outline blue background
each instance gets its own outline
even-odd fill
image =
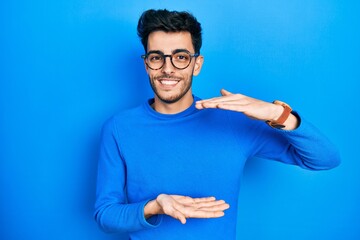
[[[115,111],[137,105],[152,95],[140,56],[144,52],[136,34],[136,24],[141,12],[149,8],[165,8],[191,11],[202,24],[204,44],[202,50],[205,60],[202,72],[194,81],[194,93],[203,98],[217,96],[221,87],[268,101],[280,99],[289,103],[305,117],[316,125],[339,147],[343,165],[331,171],[313,172],[271,161],[256,159],[247,164],[240,196],[238,235],[240,239],[262,240],[267,239],[360,239],[360,181],[359,140],[359,110],[358,103],[360,72],[360,1],[318,0],[199,1],[125,1],[73,0],[51,1],[39,0],[27,1],[13,0],[0,2],[0,145],[0,239],[38,239],[123,239],[119,234],[108,235],[99,230],[92,216],[95,193],[97,150],[101,125]]]

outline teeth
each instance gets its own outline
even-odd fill
[[[166,85],[174,85],[178,82],[177,81],[169,80],[164,80],[159,82],[161,82],[161,84]]]

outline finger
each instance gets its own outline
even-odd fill
[[[220,91],[221,95],[226,96],[232,95],[232,93],[224,89],[221,89]]]
[[[209,207],[221,205],[226,203],[225,202],[224,200],[216,200],[218,201],[205,202],[201,202],[193,203],[192,206],[198,208],[204,208]]]
[[[186,218],[184,214],[180,211],[177,209],[180,208],[177,203],[173,203],[175,204],[172,206],[168,206],[163,208],[163,210],[164,214],[165,214],[179,220],[182,224],[185,224],[186,222]]]
[[[188,196],[176,195],[171,195],[171,197],[181,204],[190,204],[194,203],[194,199]]]
[[[216,101],[220,98],[223,98],[223,96],[221,97],[211,98],[209,99],[205,99],[197,101],[196,101],[195,105],[197,106],[198,105],[201,107],[202,104],[208,102],[212,102]]]
[[[229,209],[230,207],[230,205],[226,203],[224,203],[220,204],[211,206],[205,206],[198,209],[199,210],[211,212],[223,211]]]
[[[198,103],[195,105],[198,109],[213,108],[217,108],[217,106],[219,103],[211,101],[207,101],[207,102]]]
[[[198,101],[195,103],[195,107],[198,109],[212,108],[216,108],[216,104],[219,103],[229,101],[231,101],[232,96],[221,96],[223,97],[219,97],[208,99]]]
[[[196,198],[192,198],[187,196],[175,195],[171,195],[174,199],[182,204],[192,204],[202,202],[211,202],[216,200],[215,197],[210,197]]]
[[[206,99],[200,100],[195,103],[197,104],[201,104],[205,102],[222,102],[224,101],[238,99],[236,100],[245,99],[250,99],[252,98],[245,95],[239,93],[235,94],[232,93],[222,88],[220,92],[222,96]],[[201,106],[198,107],[201,108]]]
[[[198,203],[205,202],[212,202],[216,201],[216,198],[214,197],[203,197],[201,198],[193,198],[194,202]]]
[[[174,216],[173,216],[174,218],[179,220],[182,224],[186,224],[186,217],[180,212],[176,210],[174,212]]]
[[[202,103],[202,107],[205,108],[215,108],[229,110],[237,111],[242,112],[246,111],[248,103],[246,102],[240,102],[236,100],[232,101],[224,102],[210,102]]]
[[[222,200],[218,200],[216,201],[210,201],[194,202],[195,201],[188,203],[184,202],[180,202],[184,205],[187,206],[191,206],[195,208],[209,207],[218,205],[223,204],[226,202]]]
[[[247,104],[251,103],[250,102],[250,98],[240,94],[231,94],[233,95],[224,96],[216,98],[214,98],[197,102],[196,104],[200,104],[204,107],[210,106],[209,105],[209,104],[228,103]]]
[[[249,101],[247,101],[247,99],[242,98],[244,99],[221,99],[214,101],[210,101],[202,103],[203,106],[206,107],[210,107],[214,108],[218,106],[220,104],[232,104],[240,106],[244,106],[249,105]]]
[[[235,111],[245,113],[245,115],[248,110],[249,112],[249,107],[247,105],[226,103],[221,103],[217,105],[218,110],[219,109]]]
[[[218,218],[223,216],[226,214],[222,211],[211,211],[197,210],[193,210],[191,211],[187,211],[185,215],[189,218]]]
[[[195,107],[200,110],[203,109],[205,108],[201,105],[203,104],[197,103],[196,102]]]
[[[201,209],[197,209],[193,207],[189,206],[185,206],[180,204],[173,205],[175,209],[185,216],[185,218],[215,218],[224,216],[224,210],[228,209],[229,205],[228,204],[224,204],[207,208]]]
[[[169,212],[165,212],[165,214],[179,220],[182,224],[185,224],[186,223],[186,219],[185,215],[176,209],[174,208],[173,210]]]
[[[208,211],[196,210],[198,211],[194,211],[190,217],[193,218],[218,218],[223,216],[226,214],[222,211]]]

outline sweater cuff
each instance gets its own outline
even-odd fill
[[[147,219],[145,217],[144,212],[144,208],[147,203],[152,200],[147,200],[142,203],[144,204],[141,204],[141,207],[139,212],[139,216],[140,222],[141,223],[143,227],[148,228],[155,228],[159,226],[161,224],[162,220],[162,215],[155,215]]]
[[[300,116],[298,112],[294,111],[292,111],[292,114],[296,117],[298,121],[298,125],[297,128],[296,128],[292,130],[281,129],[273,128],[274,130],[285,133],[293,133],[302,132],[304,127],[303,121],[304,121],[302,117]]]

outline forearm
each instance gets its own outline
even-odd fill
[[[292,154],[300,160],[297,160],[302,162],[298,164],[306,168],[314,170],[318,170],[329,169],[337,166],[340,162],[340,156],[338,150],[330,140],[314,126],[303,119],[300,122],[300,117],[296,117],[299,121],[299,125],[295,130],[291,131],[286,131],[280,130],[281,134],[286,137],[291,146]]]
[[[150,228],[156,227],[157,224],[149,224],[144,217],[143,212],[144,206],[146,202],[139,202],[141,203],[123,204],[117,204],[105,205],[99,209],[96,213],[95,218],[98,223],[103,230],[107,232],[132,232]]]
[[[292,130],[296,129],[299,125],[300,121],[299,120],[294,114],[290,113],[289,117],[287,118],[283,124],[285,127],[281,129],[286,130]],[[280,117],[284,110],[284,109],[282,106],[274,104],[271,105],[273,106],[271,106],[273,110],[272,111],[273,115],[272,119],[267,119],[271,121],[276,121]]]
[[[284,126],[286,126],[282,129],[285,130],[292,130],[296,129],[299,125],[299,120],[292,114],[290,114],[288,119],[284,122]]]
[[[95,219],[102,229],[108,232],[130,232],[137,231],[149,228],[156,227],[157,223],[153,224],[149,223],[144,217],[144,207],[148,201],[147,200],[131,203],[128,202],[126,191],[125,189],[126,183],[125,177],[126,173],[125,161],[120,154],[118,138],[115,124],[116,126],[115,118],[112,118],[106,122],[102,130],[102,137],[98,165],[97,188],[96,192],[95,213]]]
[[[150,218],[150,217],[158,214],[162,214],[161,208],[157,202],[156,200],[151,200],[145,205],[144,210],[144,216],[146,219]]]

